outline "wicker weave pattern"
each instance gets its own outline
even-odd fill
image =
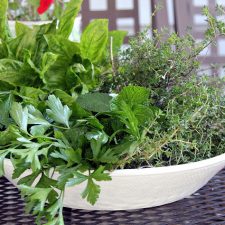
[[[225,225],[225,170],[223,170],[206,186],[197,193],[187,199],[182,200],[178,202],[159,207],[147,209],[127,211],[117,211],[113,212],[105,211],[92,211],[64,209],[65,223],[67,225],[136,225],[134,224],[143,225],[184,225],[188,224],[192,225],[196,224],[197,225]],[[5,179],[1,177],[0,182],[0,225],[34,225],[34,217],[24,214],[24,203],[20,198],[18,190]]]

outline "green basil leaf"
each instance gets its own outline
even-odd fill
[[[60,35],[55,35],[49,34],[44,36],[48,44],[49,50],[49,51],[62,56],[64,60],[66,58],[67,60],[70,59],[70,61],[75,54],[79,55],[80,54],[80,50],[79,43],[75,42],[73,42]]]
[[[50,52],[47,52],[43,54],[42,58],[41,69],[40,73],[40,77],[45,84],[46,82],[45,77],[44,77],[46,72],[48,71],[51,66],[55,63],[58,57],[59,56],[55,54]]]
[[[23,63],[19,61],[11,59],[1,59],[0,62],[0,81],[6,82],[12,85],[18,86],[20,85],[22,86],[31,85],[35,79],[35,76],[31,76],[30,74],[34,73],[33,70],[32,70]]]
[[[81,54],[83,58],[87,58],[88,59],[92,62],[96,64],[100,63],[103,59],[106,53],[108,41],[108,20],[104,19],[96,19],[91,22],[84,31],[81,37],[81,41],[80,45],[81,49]]]
[[[7,16],[8,4],[8,0],[1,0],[0,9],[0,39],[4,40],[4,41],[9,39],[10,35],[10,31],[9,30]]]
[[[32,31],[32,29],[26,25],[20,22],[16,21],[15,25],[16,35],[17,36],[18,36],[25,33]]]
[[[59,27],[57,31],[57,33],[67,38],[69,37],[72,31],[74,24],[75,19],[77,15],[80,10],[83,0],[70,0],[70,1],[67,5],[65,10],[62,14],[59,21]]]

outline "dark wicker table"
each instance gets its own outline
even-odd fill
[[[225,225],[225,170],[223,170],[210,181],[205,187],[189,198],[170,204],[164,206],[146,209],[127,211],[115,211],[111,212],[107,211],[92,211],[64,209],[65,224],[68,225],[134,225],[187,225],[185,224],[194,225],[194,224],[201,225],[209,224],[212,225]],[[24,205],[23,201],[20,197],[18,190],[9,182],[4,178],[0,178],[0,225],[34,225],[34,219],[32,216],[24,214]]]

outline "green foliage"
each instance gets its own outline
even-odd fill
[[[19,22],[16,23],[16,32],[17,36],[13,38],[6,34],[7,26],[7,5],[8,1],[1,5],[1,34],[5,36],[0,36],[1,41],[0,46],[1,51],[0,56],[0,82],[9,85],[19,88],[23,86],[39,88],[48,92],[60,89],[64,91],[68,94],[84,94],[94,89],[98,89],[100,82],[100,78],[106,71],[111,73],[111,66],[109,62],[106,58],[109,47],[109,38],[108,21],[103,19],[95,20],[87,27],[82,35],[80,43],[69,41],[68,38],[71,32],[75,18],[80,10],[82,1],[72,0],[70,1],[60,17],[57,25],[56,20],[42,25],[36,25],[31,28]],[[115,40],[117,40],[117,49],[122,43],[122,37],[126,33],[117,31],[113,32]]]
[[[100,19],[96,20],[93,20],[87,27],[84,31],[81,37],[81,54],[83,58],[86,58],[93,62],[97,64],[101,62],[106,53],[107,46],[108,40],[108,21],[105,19]]]
[[[100,191],[99,181],[107,181],[111,179],[107,171],[119,166],[118,162],[126,157],[129,152],[131,139],[138,142],[137,137],[132,137],[132,133],[118,117],[117,112],[110,108],[112,97],[107,94],[96,92],[100,85],[100,78],[103,74],[112,72],[108,51],[110,47],[108,21],[101,19],[93,21],[86,29],[83,34],[80,43],[68,40],[76,17],[81,7],[82,0],[71,0],[66,6],[64,11],[56,11],[59,23],[55,20],[47,24],[30,27],[16,21],[16,37],[11,37],[8,31],[7,20],[7,9],[8,1],[3,1],[0,6],[0,176],[4,175],[4,158],[10,159],[14,167],[13,179],[18,179],[19,188],[27,203],[26,210],[37,216],[36,224],[40,224],[44,216],[46,223],[52,225],[64,223],[62,213],[64,192],[66,187],[86,182],[86,187],[81,196],[93,205],[97,201]],[[19,1],[10,2],[10,7],[16,10],[20,7],[19,11],[25,14],[16,15],[18,19],[30,17],[39,19],[33,13],[37,2],[31,1],[30,15],[19,5]],[[115,40],[114,52],[118,50],[126,33],[115,30],[112,34]],[[121,129],[118,134],[114,128],[114,123],[118,123]],[[144,126],[140,123],[135,125],[141,130]],[[60,176],[55,180],[55,171]],[[58,1],[55,1],[55,7],[59,7]],[[123,135],[126,139],[121,139],[119,134]],[[94,89],[95,93],[88,93]],[[29,171],[29,175],[23,174]]]
[[[5,21],[6,7],[1,7],[0,24],[1,32],[0,53],[0,175],[4,175],[4,159],[10,159],[14,167],[13,179],[18,179],[19,188],[25,198],[27,211],[36,215],[36,223],[40,225],[44,216],[47,225],[63,224],[63,197],[67,187],[86,184],[81,196],[91,204],[95,204],[100,194],[100,181],[111,181],[110,171],[119,168],[134,168],[142,166],[157,166],[178,164],[196,161],[224,153],[225,140],[224,97],[217,89],[209,87],[206,80],[193,78],[199,65],[197,58],[200,51],[214,40],[217,34],[223,35],[225,25],[217,20],[204,8],[204,13],[207,17],[210,25],[206,33],[206,39],[198,45],[190,35],[179,37],[174,33],[162,39],[161,34],[156,31],[153,39],[148,38],[144,32],[130,42],[130,48],[117,55],[126,32],[108,30],[108,21],[103,19],[92,21],[82,35],[80,43],[67,40],[73,21],[79,10],[82,1],[72,0],[60,17],[59,26],[54,21],[48,24],[29,28],[17,22],[17,37],[13,38],[8,35]],[[117,94],[105,94],[96,90],[116,90]]]
[[[77,102],[85,109],[89,111],[96,112],[105,112],[110,111],[110,102],[112,98],[112,97],[105,93],[88,93],[84,95],[80,95],[77,99]]]
[[[209,12],[206,6],[203,10],[203,16],[204,14],[208,23],[208,28],[205,33],[205,37],[201,42],[197,42],[191,34],[191,31],[185,35],[180,37],[176,32],[169,32],[166,28],[160,31],[156,30],[153,30],[153,37],[149,37],[147,29],[130,40],[129,47],[122,51],[114,57],[113,66],[114,64],[114,76],[107,78],[110,79],[103,84],[103,91],[109,91],[113,90],[118,91],[123,87],[129,85],[137,85],[146,87],[152,90],[152,96],[157,101],[162,101],[164,95],[167,95],[168,90],[175,85],[189,79],[194,75],[198,73],[201,63],[198,58],[199,54],[211,44],[213,44],[216,39],[225,34],[224,30],[225,24],[222,20],[219,20]],[[220,6],[220,11],[222,10]]]
[[[225,104],[224,99],[220,92],[213,87],[208,87],[204,80],[200,81],[193,80],[179,85],[175,85],[170,91],[170,96],[167,100],[165,108],[163,110],[164,114],[161,118],[150,123],[147,131],[147,135],[145,141],[141,147],[140,155],[128,165],[128,167],[142,165],[166,166],[170,165],[187,163],[193,161],[198,161],[224,153],[225,140],[224,138],[225,132],[224,128],[225,124],[224,115]]]
[[[16,36],[17,36],[21,35],[29,31],[31,31],[31,28],[30,28],[22,23],[17,21],[16,22],[15,26]]]
[[[72,31],[74,24],[75,19],[80,10],[83,0],[72,0],[67,4],[66,8],[62,13],[61,17],[60,18],[59,27],[57,33],[62,36],[66,38],[70,38],[69,37]]]
[[[2,0],[0,6],[0,28],[1,32],[0,33],[0,39],[7,40],[9,37],[10,36],[9,31],[7,17],[8,4],[8,0]]]
[[[109,37],[110,47],[111,53],[109,54],[115,55],[117,54],[120,49],[120,48],[124,41],[125,36],[126,38],[127,32],[125,31],[113,30],[115,31],[110,31],[109,33]]]
[[[69,106],[63,106],[60,100],[53,95],[50,95],[48,98],[47,105],[48,105],[50,109],[47,110],[47,112],[48,116],[56,122],[66,125],[68,128],[69,126],[69,119],[72,113],[72,111],[67,107]]]
[[[194,41],[192,37],[188,35],[182,38],[173,33],[164,42],[160,33],[155,33],[155,37],[153,38],[148,37],[146,32],[142,33],[136,38],[130,41],[130,48],[122,52],[118,61],[115,79],[114,88],[118,90],[125,85],[134,84],[147,87],[157,94],[161,94],[161,92],[165,92],[167,88],[185,78],[195,73],[199,65],[195,55],[200,51],[194,48]]]
[[[37,223],[44,216],[50,222],[55,219],[62,220],[61,212],[62,208],[63,194],[66,187],[76,185],[85,182],[86,186],[81,196],[93,205],[96,202],[100,193],[100,188],[99,181],[107,181],[112,180],[106,171],[122,166],[120,161],[125,162],[128,155],[131,156],[136,154],[137,146],[141,143],[143,138],[140,134],[144,132],[146,120],[140,119],[140,110],[151,111],[152,109],[148,107],[149,103],[148,99],[149,91],[143,87],[125,87],[120,94],[113,98],[106,94],[96,93],[92,93],[81,96],[73,101],[84,110],[83,119],[77,120],[72,119],[72,114],[76,115],[76,110],[67,106],[62,104],[61,100],[54,95],[49,95],[44,106],[36,106],[24,103],[16,102],[17,93],[11,97],[11,104],[8,106],[9,94],[2,94],[2,103],[6,106],[3,111],[7,122],[8,119],[12,125],[0,132],[0,174],[4,174],[3,165],[5,158],[9,156],[15,168],[13,178],[18,178],[21,190],[27,202],[27,210],[37,216]],[[54,180],[54,172],[59,172],[59,178]],[[28,176],[24,177],[24,172],[29,170],[31,172]],[[90,104],[91,98],[95,99],[95,106]],[[127,108],[121,108],[123,101]],[[100,114],[93,114],[96,110]],[[88,110],[89,114],[84,111]],[[147,118],[150,120],[155,118]]]
[[[28,109],[25,107],[24,109],[20,103],[18,103],[14,102],[11,107],[10,114],[13,119],[22,131],[27,132],[28,118]]]

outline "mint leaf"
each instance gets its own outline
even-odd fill
[[[50,95],[48,98],[47,105],[48,105],[50,109],[47,109],[46,111],[49,117],[53,119],[56,122],[66,125],[68,128],[69,126],[69,119],[72,114],[72,112],[68,107],[67,105],[63,106],[59,98],[57,98],[53,95]]]
[[[121,122],[126,126],[128,132],[138,139],[140,138],[140,135],[139,128],[144,125],[145,122],[151,119],[153,119],[153,111],[149,106],[149,90],[145,88],[136,86],[128,86],[124,88],[123,88],[119,95],[115,97],[112,101],[111,106],[111,110],[115,113],[116,113]]]
[[[112,97],[105,93],[88,93],[84,95],[80,95],[77,99],[77,103],[83,108],[89,111],[98,112],[106,112],[110,111],[110,103],[112,99]]]
[[[133,86],[128,86],[124,88],[123,88],[121,92],[119,94],[114,100],[112,106],[119,107],[122,102],[124,102],[128,104],[131,108],[134,105],[139,105],[137,104],[146,105],[149,103],[149,96],[150,92],[149,89],[143,87]]]

